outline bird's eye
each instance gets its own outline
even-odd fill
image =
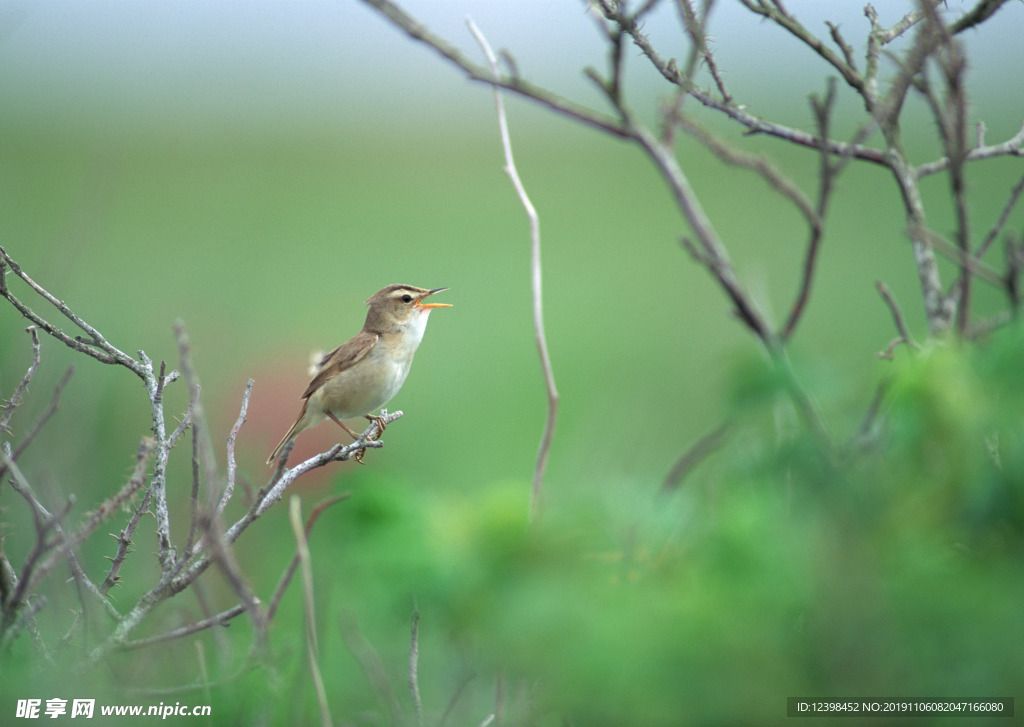
[[[402,301],[406,303],[408,303],[412,301],[412,296],[408,294],[404,294],[402,297]]]

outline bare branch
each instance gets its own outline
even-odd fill
[[[134,511],[125,528],[120,531],[118,535],[110,534],[119,543],[114,558],[108,558],[112,563],[105,579],[100,586],[101,593],[105,594],[120,581],[119,572],[128,554],[134,552],[131,548],[133,535],[144,513],[148,512],[148,508],[152,495],[152,491],[148,490]]]
[[[199,521],[203,531],[202,542],[209,557],[219,565],[220,569],[243,605],[253,625],[254,637],[253,651],[261,655],[266,646],[267,626],[267,619],[261,608],[261,604],[240,568],[231,545],[228,541],[219,518],[202,512]]]
[[[182,638],[215,626],[228,626],[230,621],[247,610],[245,604],[239,604],[214,615],[193,623],[153,636],[136,640],[130,640],[123,643],[120,648],[124,650],[134,650]]]
[[[142,376],[149,394],[154,437],[156,446],[153,472],[148,490],[150,506],[156,519],[156,530],[158,545],[157,555],[162,571],[165,576],[176,568],[177,556],[171,539],[169,510],[167,501],[166,480],[170,446],[164,414],[162,394],[165,380],[163,375],[154,373],[153,363],[143,351],[138,351],[143,364]]]
[[[979,260],[973,255],[965,252],[957,245],[947,240],[930,230],[919,230],[917,234],[925,243],[953,262],[962,270],[1001,289],[1005,288],[1005,277],[986,263]]]
[[[278,469],[270,483],[260,490],[249,510],[224,532],[224,543],[233,544],[244,530],[282,498],[285,491],[301,474],[335,461],[343,461],[354,458],[362,449],[383,447],[383,442],[373,438],[381,434],[378,423],[375,419],[354,443],[346,446],[338,445],[287,470]],[[140,598],[137,604],[120,621],[117,627],[107,640],[91,652],[90,661],[94,662],[124,642],[135,627],[160,601],[187,588],[210,566],[214,559],[210,552],[205,552],[187,565],[182,563],[169,573],[165,573],[157,584]],[[387,424],[403,416],[401,410],[389,414],[382,410],[381,419]]]
[[[707,3],[702,17],[698,17],[691,0],[675,0],[684,29],[691,40],[691,54],[683,73],[687,86],[692,86],[699,64],[703,62],[712,78],[723,102],[729,104],[733,103],[733,98],[725,86],[724,79],[711,50],[706,30],[706,23],[711,3]]]
[[[200,519],[199,489],[201,480],[210,490],[210,497],[214,497],[213,486],[217,479],[216,463],[210,434],[201,397],[202,388],[193,360],[191,343],[182,321],[175,322],[174,328],[182,372],[189,390],[189,418],[193,431],[193,474],[190,501],[191,520],[188,537],[182,557],[183,561],[188,559],[195,543]],[[211,504],[212,514],[208,517],[211,523],[216,522],[219,509]]]
[[[936,119],[949,163],[949,182],[957,222],[956,243],[964,258],[970,257],[971,248],[969,216],[966,196],[965,167],[967,148],[967,100],[964,85],[966,61],[959,43],[952,38],[933,8],[934,16],[930,19],[944,40],[937,55],[945,79],[945,97],[941,107],[936,103]],[[962,335],[967,332],[971,298],[971,273],[965,267],[961,271],[957,290],[950,293],[957,305],[956,329]]]
[[[36,326],[29,326],[25,330],[30,336],[32,343],[32,360],[26,373],[6,404],[1,407],[3,413],[0,417],[0,432],[6,431],[14,412],[21,402],[23,396],[41,361],[41,347]],[[4,271],[0,268],[0,280]]]
[[[354,443],[347,445],[336,445],[327,451],[312,457],[284,471],[280,478],[276,478],[269,487],[258,496],[250,511],[254,514],[252,520],[261,515],[281,498],[285,490],[302,474],[332,462],[350,460],[364,448],[381,448],[384,442],[376,438],[380,433],[380,427],[375,419]],[[232,542],[251,521],[244,516],[227,530]],[[382,409],[380,419],[387,425],[403,416],[403,411],[388,412]]]
[[[638,47],[662,76],[671,83],[681,88],[704,106],[720,112],[732,120],[744,126],[750,134],[764,134],[802,146],[817,150],[824,144],[833,154],[855,158],[885,166],[887,162],[885,152],[876,149],[859,145],[850,145],[830,139],[819,139],[805,131],[765,120],[753,114],[744,106],[723,95],[721,99],[693,84],[691,79],[678,69],[673,61],[666,61],[655,49],[647,36],[634,25],[627,25],[623,29],[628,32]]]
[[[887,285],[880,281],[876,281],[876,288],[889,308],[895,324],[900,336],[891,343],[884,352],[877,354],[879,358],[891,359],[894,347],[900,343],[904,343],[914,350],[919,348],[910,333],[901,310]]]
[[[19,629],[30,622],[23,619],[19,620],[19,614],[28,604],[28,597],[34,586],[47,572],[41,567],[44,556],[60,543],[64,536],[60,523],[67,515],[74,503],[74,498],[69,498],[58,512],[52,513],[43,505],[19,467],[10,457],[7,445],[0,448],[0,461],[7,469],[12,488],[25,499],[30,508],[35,526],[36,538],[33,546],[22,567],[20,576],[13,584],[13,589],[0,605],[0,636],[7,636],[16,625]],[[56,533],[56,539],[51,540],[50,533]],[[36,611],[29,609],[30,618]]]
[[[924,12],[919,8],[908,13],[889,29],[882,28],[878,22],[877,13],[872,5],[868,4],[865,8],[865,13],[871,22],[873,29],[872,36],[880,45],[886,45],[901,36],[924,18]],[[946,0],[927,0],[934,6],[941,4]]]
[[[851,440],[850,444],[855,448],[862,449],[874,443],[878,438],[878,432],[880,428],[881,414],[885,397],[888,391],[891,380],[885,379],[877,386],[871,402],[862,420],[857,433]],[[885,358],[891,358],[891,350],[889,357],[879,356]]]
[[[123,365],[141,378],[144,378],[143,368],[140,363],[112,345],[94,328],[77,315],[66,305],[29,277],[1,246],[0,248],[0,294],[10,302],[27,318],[40,328],[69,347],[105,363]],[[73,338],[48,321],[39,316],[11,293],[7,285],[6,274],[8,268],[42,298],[52,305],[71,322],[87,334],[87,338],[77,337]]]
[[[1024,124],[1021,128],[1013,137],[999,144],[975,147],[966,152],[964,161],[969,162],[978,161],[1007,156],[1024,157]],[[914,168],[915,175],[920,178],[948,170],[951,162],[947,156],[934,161],[922,164]]]
[[[227,438],[227,477],[224,491],[217,506],[217,514],[222,513],[232,497],[236,481],[237,467],[235,452],[235,444],[240,430],[246,419],[249,401],[254,384],[253,379],[249,378],[243,395],[239,415]]]
[[[818,204],[812,215],[808,217],[808,223],[810,228],[799,290],[781,334],[782,341],[786,341],[790,339],[806,307],[810,294],[820,247],[824,230],[824,221],[835,178],[840,168],[840,164],[832,165],[829,152],[824,140],[829,138],[830,121],[835,99],[835,83],[830,80],[825,98],[811,97],[811,104],[822,143],[819,156],[819,183]]]
[[[775,348],[775,336],[770,325],[739,283],[725,247],[720,240],[689,182],[673,153],[645,129],[631,123],[631,130],[634,138],[645,150],[658,167],[669,186],[682,213],[694,232],[698,242],[690,250],[700,250],[694,258],[708,269],[722,287],[734,305],[737,316],[769,348]]]
[[[260,490],[250,509],[224,532],[224,543],[229,545],[235,542],[244,530],[280,500],[288,486],[299,476],[310,470],[334,461],[344,461],[352,458],[365,448],[377,448],[384,445],[381,441],[373,438],[380,434],[379,424],[375,419],[356,441],[346,446],[338,445],[287,470],[279,467],[270,483]],[[206,551],[187,564],[180,562],[171,571],[163,573],[159,582],[143,595],[132,609],[120,619],[117,626],[107,639],[91,652],[88,661],[93,664],[126,641],[128,636],[156,605],[167,598],[189,587],[215,560],[214,554]],[[390,414],[383,410],[380,418],[387,424],[402,416],[401,410]],[[119,543],[127,547],[123,532]],[[143,503],[148,501],[151,489]]]
[[[39,418],[33,427],[13,451],[12,459],[17,460],[28,447],[49,420],[58,410],[61,394],[69,381],[74,371],[74,366],[69,366],[61,380],[57,383],[51,396],[50,404],[46,410]],[[0,468],[1,477],[4,469]]]
[[[966,13],[958,20],[951,25],[950,29],[952,33],[957,34],[965,30],[976,26],[988,19],[1005,4],[1008,0],[979,0],[976,6]]]
[[[743,5],[753,12],[771,20],[789,32],[814,51],[837,71],[850,86],[859,92],[863,91],[864,79],[848,61],[851,54],[843,47],[844,57],[840,57],[819,38],[812,33],[778,2],[766,2],[766,0],[740,0]]]
[[[847,42],[839,27],[831,22],[825,22],[829,29],[831,38],[843,54],[843,58],[846,66],[856,72],[857,66],[853,47]]]
[[[200,476],[199,453],[200,445],[198,441],[199,437],[199,427],[192,427],[192,456],[191,461],[192,481],[189,499],[189,506],[190,520],[189,531],[182,558],[188,560],[195,546],[201,516],[200,512],[199,497]]]
[[[1021,294],[1019,285],[1021,272],[1024,268],[1024,237],[1016,242],[1008,236],[1005,242],[1005,254],[1007,267],[1006,282],[1006,289],[1010,302],[1010,311],[1006,318],[1015,317],[1019,314],[1021,303]]]
[[[1024,191],[1024,177],[1023,175],[1011,191],[1009,198],[1003,208],[997,220],[985,237],[974,255],[978,259],[982,258],[1003,229],[1009,217],[1021,196]]]
[[[677,461],[666,476],[662,486],[662,493],[668,493],[676,490],[687,475],[698,465],[711,454],[719,449],[726,441],[731,430],[729,423],[720,426],[702,437],[689,447]]]
[[[505,169],[529,220],[531,247],[531,277],[532,285],[534,333],[547,393],[548,411],[534,471],[531,493],[531,516],[536,517],[539,512],[542,484],[556,423],[559,397],[555,384],[544,329],[542,294],[541,251],[538,215],[526,192],[515,165],[503,102],[497,84],[494,89],[500,133],[505,156]],[[497,60],[486,39],[472,21],[468,20],[468,26],[488,59],[496,80],[499,74]],[[609,92],[613,94],[618,92],[618,71],[616,71],[616,80]]]
[[[64,536],[44,565],[46,572],[53,567],[59,559],[66,557],[69,552],[87,539],[96,529],[103,522],[122,507],[142,486],[145,480],[145,470],[155,445],[151,438],[143,438],[140,442],[132,475],[127,483],[114,495],[88,514],[85,520],[75,533],[68,536]]]
[[[809,224],[814,224],[817,214],[811,202],[799,187],[765,156],[761,154],[746,152],[730,145],[684,114],[677,114],[675,120],[679,126],[685,130],[688,135],[701,143],[715,154],[722,161],[728,164],[748,169],[757,173],[769,184],[770,188],[784,196],[794,204]]]
[[[432,32],[390,0],[363,0],[364,3],[374,8],[416,41],[422,42],[463,70],[471,80],[484,82],[490,85],[497,85],[511,92],[525,96],[563,115],[616,136],[624,136],[624,130],[614,119],[568,100],[514,76],[502,76],[497,81],[489,69],[471,62],[454,46]]]

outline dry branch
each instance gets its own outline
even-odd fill
[[[201,389],[186,331],[180,323],[175,326],[182,371],[189,390],[189,407],[173,431],[168,427],[164,403],[164,388],[181,377],[177,370],[167,373],[165,361],[156,366],[142,350],[134,360],[108,342],[97,330],[28,275],[8,253],[0,247],[0,295],[31,321],[33,361],[10,401],[0,411],[0,423],[6,428],[40,364],[39,330],[45,332],[72,349],[102,362],[126,367],[142,380],[149,403],[153,434],[142,439],[129,482],[87,515],[74,531],[64,525],[74,498],[68,498],[54,514],[44,506],[17,464],[9,442],[0,446],[0,473],[28,504],[37,535],[31,551],[19,573],[4,553],[0,551],[0,643],[8,644],[20,630],[28,629],[47,658],[51,652],[35,625],[35,614],[46,602],[31,595],[40,581],[60,563],[68,562],[77,587],[101,603],[114,625],[87,654],[91,663],[115,649],[136,648],[188,635],[247,611],[255,627],[254,651],[260,651],[272,611],[264,609],[234,557],[234,543],[246,529],[276,503],[298,477],[316,467],[353,458],[367,448],[380,448],[381,425],[375,419],[353,444],[334,447],[291,468],[280,466],[243,515],[226,528],[221,518],[234,493],[237,468],[235,449],[253,387],[250,380],[243,396],[239,416],[227,439],[229,475],[221,486],[201,400]],[[189,587],[214,563],[218,564],[240,600],[239,606],[200,622],[148,639],[129,640],[129,636],[156,606]],[[160,573],[156,582],[124,612],[118,611],[109,595],[132,549],[133,537],[146,514],[154,515]],[[167,492],[167,470],[171,449],[189,428],[193,431],[194,471],[191,502],[193,515],[187,539],[179,549],[172,538]],[[75,556],[75,549],[95,533],[99,525],[144,490],[125,525],[113,536],[118,544],[105,578],[98,587],[86,574]],[[7,274],[13,274],[87,335],[74,339],[20,300],[9,288]],[[18,450],[22,449],[56,409],[59,397],[71,370],[57,386],[48,410]],[[381,412],[384,425],[402,416],[402,412]],[[275,608],[288,581],[286,577],[274,596]],[[315,509],[309,528],[322,507]],[[203,487],[208,496],[199,497]]]
[[[494,91],[501,140],[505,157],[505,170],[528,217],[531,243],[531,275],[534,333],[546,389],[548,410],[534,471],[531,493],[531,516],[536,517],[539,512],[541,490],[556,423],[559,398],[554,379],[544,327],[542,293],[541,246],[538,215],[519,176],[514,160],[503,101],[497,82],[500,74],[496,57],[485,37],[470,19],[468,25],[488,60],[495,80]]]
[[[455,48],[389,0],[364,0],[407,34],[430,47],[473,77],[513,91],[572,119],[637,143],[659,168],[694,236],[686,243],[696,261],[708,269],[732,303],[740,320],[771,350],[790,336],[805,308],[821,239],[821,216],[811,230],[800,289],[786,322],[778,334],[753,304],[734,272],[724,245],[707,219],[670,145],[683,98],[690,97],[739,124],[750,134],[763,134],[843,160],[837,166],[824,161],[820,172],[819,211],[823,213],[834,173],[849,161],[864,161],[889,169],[901,196],[930,333],[941,336],[955,321],[962,332],[967,328],[971,270],[962,269],[959,283],[945,294],[918,185],[922,176],[950,171],[961,232],[956,239],[961,246],[969,226],[962,181],[964,163],[1023,154],[1024,130],[1004,143],[967,149],[960,141],[967,107],[962,85],[956,34],[991,17],[1006,0],[983,0],[954,23],[945,26],[936,9],[942,0],[927,0],[889,28],[882,26],[873,7],[864,8],[869,24],[864,70],[860,70],[851,44],[835,24],[828,24],[829,38],[819,38],[779,1],[741,0],[745,8],[775,24],[816,53],[863,101],[867,117],[851,143],[833,139],[819,121],[816,134],[761,118],[729,94],[707,39],[707,13],[700,17],[689,0],[676,0],[683,31],[691,40],[690,58],[682,70],[656,47],[641,22],[656,3],[641,3],[635,12],[622,2],[591,0],[608,51],[609,71],[603,76],[588,66],[583,73],[599,86],[618,114],[613,120],[513,76],[488,76]],[[933,61],[946,66],[948,152],[938,160],[914,165],[903,147],[899,120],[909,93],[920,86],[922,75]],[[678,90],[660,138],[656,138],[640,126],[624,104],[624,41],[632,42],[655,70]],[[901,54],[886,54],[885,46],[914,29],[914,40]],[[703,89],[693,81],[698,63],[705,64],[714,82],[714,90]],[[879,77],[883,60],[891,59],[895,70],[882,84]],[[878,129],[884,141],[880,147],[864,144],[869,132]],[[733,162],[744,157],[731,151],[721,157]],[[960,265],[971,265],[962,254]]]

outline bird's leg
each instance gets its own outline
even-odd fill
[[[346,424],[336,417],[330,412],[326,414],[331,420],[333,422],[346,431],[355,441],[359,441],[359,435],[353,431],[344,425]],[[367,456],[367,447],[363,447],[351,458],[361,465],[368,464],[361,459]]]
[[[359,435],[346,425],[331,412],[326,412],[326,415],[335,423],[343,429],[355,440],[359,439]]]
[[[327,416],[334,422],[348,433],[355,441],[359,441],[359,435],[346,425],[331,412],[326,412]],[[362,448],[352,457],[360,464],[366,464],[363,460],[366,452],[366,448]]]

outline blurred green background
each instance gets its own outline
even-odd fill
[[[493,707],[495,675],[501,673],[509,719],[555,724],[564,713],[584,724],[781,723],[787,696],[1012,696],[1024,676],[1019,650],[1021,465],[1018,337],[973,357],[941,351],[921,363],[875,359],[896,333],[873,284],[884,279],[923,338],[920,298],[896,189],[881,169],[853,165],[839,180],[812,299],[791,351],[795,368],[839,441],[854,435],[879,381],[897,373],[904,393],[891,448],[837,470],[810,454],[754,341],[731,316],[723,295],[677,243],[686,231],[653,167],[635,149],[508,98],[517,166],[541,218],[546,326],[561,405],[539,524],[527,525],[530,480],[546,403],[532,333],[527,224],[503,166],[490,89],[472,84],[356,3],[218,3],[167,7],[94,2],[9,6],[0,18],[0,190],[3,246],[27,272],[123,349],[178,365],[172,323],[187,326],[219,455],[249,377],[256,383],[238,446],[241,478],[254,490],[269,477],[264,458],[295,416],[310,353],[337,345],[360,329],[364,299],[388,282],[447,287],[406,386],[391,404],[405,412],[362,466],[335,464],[297,484],[306,511],[331,492],[355,493],[325,513],[311,538],[323,667],[335,719],[352,725],[390,714],[341,640],[340,620],[353,618],[378,651],[406,715],[411,709],[404,681],[413,601],[421,611],[421,682],[429,724],[464,682],[450,724],[478,724]],[[119,655],[92,675],[36,670],[27,637],[6,657],[0,707],[7,720],[17,698],[95,695],[111,703],[210,702],[216,724],[311,723],[318,714],[304,658],[301,593],[295,583],[271,629],[270,666],[236,678],[252,633],[242,616],[227,630],[140,654]],[[135,378],[43,339],[43,363],[10,432],[16,442],[48,405],[52,387],[71,363],[76,368],[55,416],[20,462],[51,503],[74,491],[76,519],[121,486],[150,424],[145,395]],[[679,156],[751,292],[778,321],[795,295],[805,235],[798,217],[755,176],[723,165],[685,138]],[[407,6],[473,53],[462,19],[469,12],[495,45],[513,51],[524,74],[593,101],[578,69],[603,63],[597,36],[579,4],[456,2]],[[824,89],[823,71],[780,33],[724,7],[717,37],[735,94],[761,114],[809,128],[807,94]],[[1010,137],[1021,123],[1021,95],[1006,92],[1021,54],[1005,41],[1024,19],[1016,3],[971,37],[973,120],[984,120],[990,142]],[[284,507],[277,507],[238,541],[238,556],[259,597],[267,599],[295,548]],[[984,235],[1022,171],[1019,159],[1000,159],[968,168],[974,233]],[[745,423],[728,448],[696,471],[674,498],[657,497],[663,478],[686,447],[738,411]],[[0,307],[0,393],[9,397],[31,359],[22,318]],[[812,191],[815,156],[715,124],[720,134],[766,153]],[[155,578],[153,530],[143,523],[117,604],[126,609]],[[17,567],[32,545],[31,519],[7,488],[0,492],[5,550]],[[202,616],[203,606],[184,593],[155,611],[138,634],[154,634]],[[173,531],[184,538],[191,471],[186,444],[172,458]],[[62,635],[77,604],[53,574],[41,623]],[[934,128],[920,108],[911,108],[905,135],[919,162],[935,156]],[[934,229],[946,233],[954,223],[944,179],[922,184]],[[648,114],[661,90],[633,57],[635,101]],[[82,548],[82,562],[101,580],[112,546],[98,537]],[[232,606],[232,591],[212,572],[204,580],[209,610]],[[202,662],[219,685],[212,692],[146,693],[195,681]],[[300,437],[299,455],[322,450],[337,440],[333,426]],[[661,13],[652,33],[681,55],[672,13]],[[1005,449],[1001,470],[975,452],[997,432]],[[935,465],[934,448],[963,452],[963,471]],[[1001,294],[978,287],[977,314],[1001,310]],[[843,97],[839,129],[851,131],[859,106]],[[184,412],[186,391],[177,383],[167,393],[169,412]],[[57,315],[13,282],[11,288],[42,315]],[[853,40],[867,30],[857,10],[843,28]],[[891,1],[878,7],[894,21],[906,8]],[[77,648],[100,637],[87,629]]]

